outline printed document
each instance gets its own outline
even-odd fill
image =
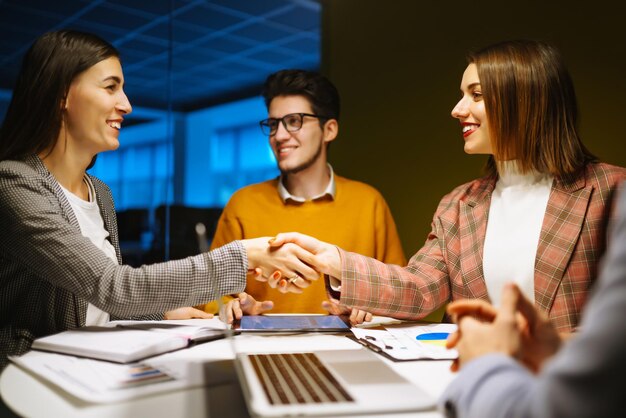
[[[456,350],[445,349],[445,342],[450,333],[456,332],[457,328],[456,324],[425,324],[403,323],[396,325],[384,325],[385,329],[355,328],[351,329],[356,341],[378,353],[396,361],[419,360],[450,360],[458,357]]]

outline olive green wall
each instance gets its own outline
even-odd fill
[[[615,2],[533,1],[520,2],[496,1],[478,1],[470,2],[411,0],[328,0],[323,2],[322,37],[322,71],[338,86],[342,99],[342,112],[339,136],[330,149],[330,161],[339,174],[366,182],[378,188],[386,198],[393,212],[407,256],[412,254],[424,243],[436,205],[441,197],[455,186],[479,176],[486,157],[464,155],[459,123],[450,117],[450,111],[460,96],[459,88],[467,51],[502,40],[524,38],[545,40],[554,43],[563,53],[576,85],[581,113],[581,130],[584,142],[603,161],[626,167],[626,33],[622,30],[625,13],[615,10]]]

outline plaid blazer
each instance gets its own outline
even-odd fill
[[[247,256],[241,243],[235,242],[210,252],[185,259],[135,268],[116,264],[81,234],[79,225],[63,191],[38,157],[31,156],[22,161],[0,161],[0,371],[6,364],[8,355],[20,354],[28,350],[34,338],[85,325],[87,306],[89,302],[118,318],[152,315],[150,319],[160,319],[165,311],[183,306],[192,306],[223,294],[237,293],[244,289],[247,269]],[[91,177],[104,223],[121,264],[116,220],[112,196],[107,186],[96,178]]]
[[[462,298],[477,298],[489,300],[483,274],[482,256],[491,197],[497,178],[485,177],[457,187],[442,199],[433,218],[431,230],[424,245],[410,260],[406,267],[388,265],[360,255],[340,250],[342,259],[341,302],[377,314],[401,318],[419,319],[451,300]],[[535,304],[548,314],[557,329],[564,331],[573,329],[578,323],[580,311],[590,288],[597,275],[599,259],[605,251],[608,225],[617,186],[626,176],[626,169],[599,163],[589,163],[578,175],[554,180],[544,218],[535,260]]]

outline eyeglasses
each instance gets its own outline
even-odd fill
[[[281,118],[270,118],[260,121],[259,123],[264,134],[271,136],[276,134],[280,123],[282,123],[287,132],[293,132],[299,131],[302,128],[304,116],[322,119],[332,119],[328,117],[306,113],[293,113],[285,115]]]

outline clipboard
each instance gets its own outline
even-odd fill
[[[422,358],[409,358],[411,359],[403,358],[396,358],[391,355],[386,351],[380,347],[367,340],[358,338],[352,334],[347,334],[346,337],[360,344],[376,353],[381,355],[386,358],[395,362],[412,361],[422,360]]]
[[[456,350],[445,349],[445,337],[456,330],[456,324],[402,324],[397,326],[396,325],[386,326],[384,330],[353,329],[351,334],[345,335],[350,339],[375,352],[395,362],[424,360],[428,361],[455,360],[458,356]]]

